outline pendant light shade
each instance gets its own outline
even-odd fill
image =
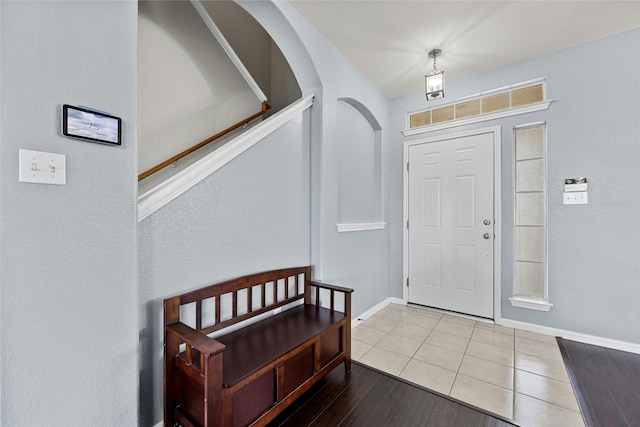
[[[428,54],[429,58],[434,58],[433,70],[425,76],[425,92],[427,100],[431,100],[444,97],[444,88],[445,84],[444,79],[444,71],[437,69],[436,64],[436,58],[443,52],[439,49],[433,49]]]

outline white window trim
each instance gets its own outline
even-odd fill
[[[365,231],[384,229],[386,226],[386,222],[374,222],[370,223],[342,223],[336,224],[337,230],[340,233],[346,232]]]
[[[548,302],[549,297],[548,288],[548,241],[547,192],[548,184],[547,161],[547,154],[548,146],[546,121],[535,122],[519,125],[513,127],[512,185],[514,198],[513,209],[513,233],[514,231],[513,248],[514,271],[513,282],[513,297],[508,298],[511,304],[515,307],[547,312],[554,306]],[[516,195],[516,185],[515,134],[516,130],[536,127],[539,126],[544,126],[544,168],[543,172],[545,185],[544,198],[545,203],[544,212],[544,279],[543,298],[530,297],[516,294],[515,284],[516,240],[516,220],[517,216]]]
[[[402,132],[405,137],[437,131],[492,120],[539,111],[547,110],[552,102],[551,100],[541,102],[492,113],[487,113],[462,119],[458,119],[433,125],[427,125],[420,127],[402,130]]]
[[[522,308],[530,309],[540,311],[548,312],[554,305],[543,299],[534,298],[530,298],[518,295],[515,296],[508,298],[512,305],[512,306]]]

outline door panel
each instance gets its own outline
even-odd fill
[[[441,248],[439,244],[435,244],[422,244],[423,251],[424,273],[424,285],[440,288],[441,283],[441,259],[440,261]]]
[[[454,195],[455,199],[455,227],[459,229],[462,228],[473,228],[475,221],[474,203],[475,193],[475,177],[471,176],[455,177],[455,191]]]
[[[472,262],[475,260],[475,249],[473,246],[463,245],[456,245],[453,252],[454,278],[453,289],[457,291],[464,291],[474,293],[476,289],[475,267]]]
[[[440,207],[439,203],[440,197],[440,179],[426,179],[422,181],[423,192],[422,190],[422,201],[429,200],[434,202],[423,205],[424,219],[423,226],[436,227],[440,227]]]
[[[493,133],[487,133],[409,146],[408,210],[409,208],[409,302],[493,319],[493,280],[494,172]]]

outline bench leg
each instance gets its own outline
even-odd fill
[[[345,374],[349,374],[351,370],[351,323],[349,320],[343,327],[343,335],[344,339],[343,346],[345,359],[344,363],[345,367]]]
[[[205,356],[204,361],[206,368],[204,372],[204,427],[210,427],[219,426],[224,414],[223,409],[222,388],[223,362],[223,353],[221,352],[210,356]],[[229,425],[225,423],[224,425]]]

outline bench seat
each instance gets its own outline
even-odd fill
[[[311,305],[301,305],[233,332],[216,338],[220,343],[227,345],[223,358],[224,367],[223,378],[223,385],[227,388],[236,384],[241,380],[254,373],[265,366],[308,341],[345,317],[343,313]]]

